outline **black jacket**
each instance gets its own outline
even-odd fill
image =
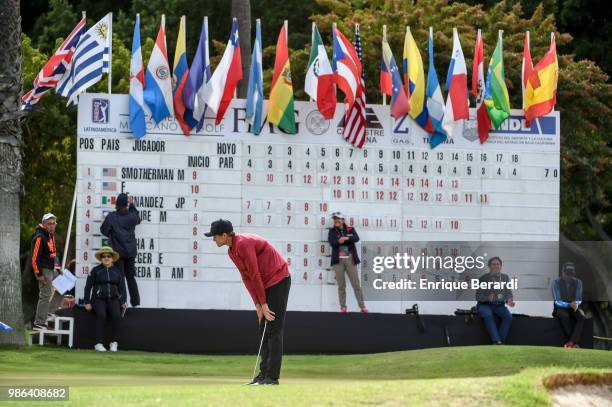
[[[339,251],[341,244],[339,243],[339,239],[341,236],[341,229],[334,227],[329,229],[328,237],[328,241],[332,248],[331,261],[332,266],[339,263]],[[357,252],[355,244],[359,241],[359,237],[356,230],[352,227],[347,225],[345,227],[349,239],[346,244],[347,244],[353,258],[354,264],[359,264],[360,260]]]
[[[84,293],[84,300],[86,304],[89,304],[93,298],[108,299],[118,298],[121,304],[126,303],[126,292],[125,279],[122,272],[114,265],[107,269],[102,263],[93,268],[87,278]]]
[[[39,274],[43,268],[48,269],[54,269],[55,266],[59,264],[57,257],[54,235],[50,234],[41,223],[36,228],[34,236],[31,242],[31,262],[34,273]]]
[[[511,290],[506,288],[498,290],[499,289],[483,289],[479,288],[476,292],[476,299],[479,303],[494,304],[503,304],[507,301],[513,298],[513,294]],[[508,275],[502,273],[498,276],[494,276],[491,272],[483,275],[479,278],[479,282],[504,282],[506,283],[510,281],[510,279]],[[490,294],[493,294],[493,299],[492,302],[489,298]]]
[[[141,222],[139,213],[135,206],[131,204],[127,213],[116,211],[109,213],[106,217],[100,229],[102,234],[109,238],[109,245],[119,254],[121,258],[129,258],[137,256],[137,247],[135,233],[135,227]]]

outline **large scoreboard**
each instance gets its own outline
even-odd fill
[[[446,143],[432,150],[427,143],[427,134],[410,119],[391,119],[388,105],[367,105],[367,140],[363,149],[354,148],[341,138],[344,109],[340,104],[332,121],[323,120],[314,103],[295,102],[298,135],[285,135],[267,124],[259,137],[249,133],[245,117],[245,100],[234,100],[219,126],[209,117],[200,131],[184,137],[174,118],[155,125],[149,118],[146,138],[135,140],[129,129],[128,95],[85,94],[80,97],[78,117],[77,192],[77,294],[81,296],[85,278],[96,262],[94,252],[106,241],[99,227],[121,191],[133,195],[142,220],[137,232],[139,253],[135,262],[143,307],[215,309],[253,309],[252,302],[226,252],[203,235],[212,221],[221,218],[231,219],[237,231],[255,233],[269,239],[289,262],[293,281],[289,309],[312,311],[334,311],[338,309],[337,288],[330,267],[330,248],[326,241],[331,212],[339,210],[348,215],[347,222],[357,228],[363,242],[446,241],[558,241],[559,226],[559,116],[556,111],[527,127],[520,111],[514,111],[501,130],[492,132],[486,144],[479,143],[475,120],[465,121]],[[399,313],[405,304],[375,302],[367,305],[374,311]]]

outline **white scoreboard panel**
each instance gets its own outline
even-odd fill
[[[296,102],[298,135],[285,135],[267,126],[259,137],[248,133],[243,100],[234,100],[220,126],[208,118],[201,132],[185,137],[174,119],[155,125],[148,121],[148,135],[137,142],[129,130],[128,95],[85,94],[80,98],[78,118],[77,191],[77,256],[78,296],[82,294],[85,276],[96,263],[93,252],[105,242],[99,228],[105,215],[114,209],[114,197],[122,191],[133,195],[143,221],[137,229],[139,254],[136,260],[142,301],[144,307],[214,309],[253,309],[252,302],[226,252],[203,235],[214,219],[229,218],[237,231],[255,233],[269,239],[289,262],[293,280],[289,307],[296,310],[331,311],[338,310],[337,289],[329,264],[330,249],[326,242],[331,212],[340,210],[346,213],[364,241],[557,241],[559,226],[559,115],[555,112],[526,129],[520,111],[514,111],[503,130],[493,133],[484,145],[479,144],[474,121],[466,122],[447,143],[431,151],[425,133],[409,119],[393,121],[388,106],[368,105],[368,140],[363,149],[355,149],[340,138],[344,108],[340,104],[332,121],[323,121],[314,103]],[[407,305],[397,302],[369,302],[370,310],[398,313]],[[446,311],[457,308],[453,302]]]

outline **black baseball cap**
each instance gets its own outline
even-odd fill
[[[205,233],[205,237],[210,237],[216,235],[220,235],[224,233],[229,233],[233,232],[233,228],[232,223],[228,220],[220,219],[211,223],[210,232]]]

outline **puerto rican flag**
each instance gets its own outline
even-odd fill
[[[204,101],[211,110],[216,113],[216,125],[222,121],[226,110],[233,98],[237,84],[242,78],[242,70],[237,21],[234,17],[232,24],[231,33],[224,53],[222,58],[204,89]]]
[[[456,126],[459,120],[465,120],[469,119],[469,105],[467,85],[467,70],[464,57],[459,40],[457,29],[453,27],[453,48],[451,60],[447,76],[446,85],[446,89],[448,93],[446,102],[443,122],[442,127],[446,130],[448,137],[452,138]]]
[[[34,87],[22,97],[22,110],[30,110],[40,99],[46,92],[56,87],[58,83],[66,73],[70,74],[72,59],[76,46],[80,38],[86,31],[86,20],[84,17],[75,27],[45,64],[35,78],[33,82]]]
[[[353,45],[334,25],[333,30],[333,52],[332,67],[335,74],[338,86],[345,95],[345,103],[347,107],[347,112],[353,105],[360,86],[360,80],[362,72],[362,66],[357,53]]]
[[[139,14],[137,14],[133,36],[132,51],[130,66],[129,110],[130,122],[130,128],[135,138],[139,139],[145,136],[146,132],[144,106],[144,96],[143,96],[145,80],[145,76],[141,50],[139,22]]]
[[[144,100],[149,107],[156,123],[160,122],[165,118],[170,117],[174,115],[173,104],[173,97],[171,75],[167,54],[165,28],[165,15],[162,15],[162,19],[161,24],[153,50],[148,64],[145,76],[146,84],[144,91]]]

